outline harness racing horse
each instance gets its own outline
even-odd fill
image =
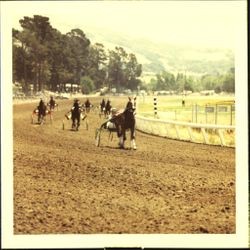
[[[84,121],[85,119],[86,123],[86,128],[88,131],[88,124],[87,115],[84,110],[85,109],[79,108],[78,113],[77,112],[73,112],[73,110],[68,111],[65,115],[65,118],[68,120],[72,119],[72,124],[71,129],[74,130],[78,131],[80,124],[80,120]],[[62,122],[62,129],[64,130],[65,127],[64,120]]]
[[[53,112],[55,109],[56,107],[58,111],[58,104],[56,103],[55,102],[53,106],[50,102],[48,104],[47,102],[48,109]]]
[[[136,149],[135,134],[135,106],[131,107],[128,107],[124,110],[121,112],[116,112],[112,115],[110,119],[109,119],[101,125],[99,129],[96,130],[96,138],[95,136],[96,142],[96,146],[100,146],[100,137],[102,129],[106,129],[111,132],[116,131],[117,135],[119,139],[119,144],[118,142],[119,148],[125,148],[124,143],[126,139],[126,131],[130,129],[130,136],[131,148]],[[136,102],[135,101],[136,97],[134,100],[134,104]]]
[[[105,106],[104,111],[104,115],[106,119],[110,114],[112,106],[111,105],[109,100],[108,100]]]
[[[105,108],[106,104],[104,98],[100,104],[99,109],[99,117],[102,118],[100,117],[104,114],[105,116]]]
[[[46,120],[46,116],[49,115],[50,121],[51,124],[52,122],[53,115],[50,109],[49,111],[46,107],[46,106],[42,100],[41,100],[39,104],[33,111],[31,117],[31,122],[33,125],[34,121],[34,117],[37,116],[37,121],[38,121],[37,123],[41,125],[44,124],[45,120]]]

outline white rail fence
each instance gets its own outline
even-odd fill
[[[154,135],[175,139],[193,142],[198,143],[202,143],[214,145],[219,145],[224,146],[235,147],[235,126],[227,125],[204,124],[196,123],[182,122],[170,120],[165,120],[154,118],[148,118],[141,115],[136,115],[136,129]]]

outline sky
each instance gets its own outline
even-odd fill
[[[20,28],[18,21],[25,16],[42,15],[50,17],[50,24],[64,34],[74,28],[80,28],[86,33],[91,33],[92,28],[98,28],[124,34],[136,38],[148,39],[152,41],[206,47],[233,48],[238,27],[242,14],[246,9],[243,1],[53,1],[35,1],[23,2],[16,1],[12,2],[8,2],[8,8],[11,9],[11,19],[13,27]]]

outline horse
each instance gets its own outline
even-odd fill
[[[93,106],[90,102],[88,98],[83,105],[82,104],[82,108],[86,111],[84,112],[89,113],[91,109]]]
[[[48,109],[52,112],[55,110],[56,107],[58,111],[58,104],[57,103],[51,104],[50,102],[48,103],[47,104]]]
[[[85,109],[80,108],[79,107],[78,112],[73,112],[73,110],[68,111],[65,115],[65,118],[68,120],[72,119],[72,124],[71,129],[74,130],[78,131],[80,124],[80,120],[86,120],[86,128],[88,131],[88,122],[87,115],[84,110]],[[64,130],[65,127],[64,120],[62,122],[62,129]]]
[[[105,118],[105,105],[104,107],[100,105],[99,108],[99,115],[100,119],[102,116],[103,114]]]
[[[104,98],[100,104],[99,109],[99,115],[100,119],[103,113],[105,117],[105,108],[106,104]]]
[[[105,107],[104,111],[104,115],[106,119],[110,114],[112,106],[110,105],[110,101],[108,100]]]
[[[34,121],[34,117],[37,116],[37,123],[41,125],[45,123],[46,119],[46,116],[49,115],[50,121],[51,124],[53,119],[53,115],[50,109],[49,111],[46,107],[47,106],[37,106],[33,111],[31,115],[31,122],[33,125]]]
[[[96,130],[96,146],[100,146],[100,136],[102,129],[106,129],[111,132],[116,131],[117,135],[119,139],[119,143],[118,144],[119,148],[124,149],[124,145],[126,138],[126,131],[130,129],[130,137],[131,147],[135,150],[137,149],[135,139],[135,106],[134,106],[130,108],[126,108],[125,110],[113,112],[113,113],[110,118],[101,125],[99,129]],[[136,102],[135,101],[136,97],[134,100],[134,104]]]

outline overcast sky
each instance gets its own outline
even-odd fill
[[[233,48],[239,19],[242,15],[242,11],[246,11],[244,1],[75,1],[57,1],[53,2],[39,1],[19,2],[16,1],[8,3],[8,7],[11,11],[13,27],[18,28],[18,20],[26,16],[32,16],[36,14],[48,16],[53,27],[64,33],[68,32],[73,28],[80,28],[86,33],[91,32],[92,27],[105,29],[126,34],[135,37],[148,38],[154,41],[164,41],[169,43],[188,44],[199,46]]]

